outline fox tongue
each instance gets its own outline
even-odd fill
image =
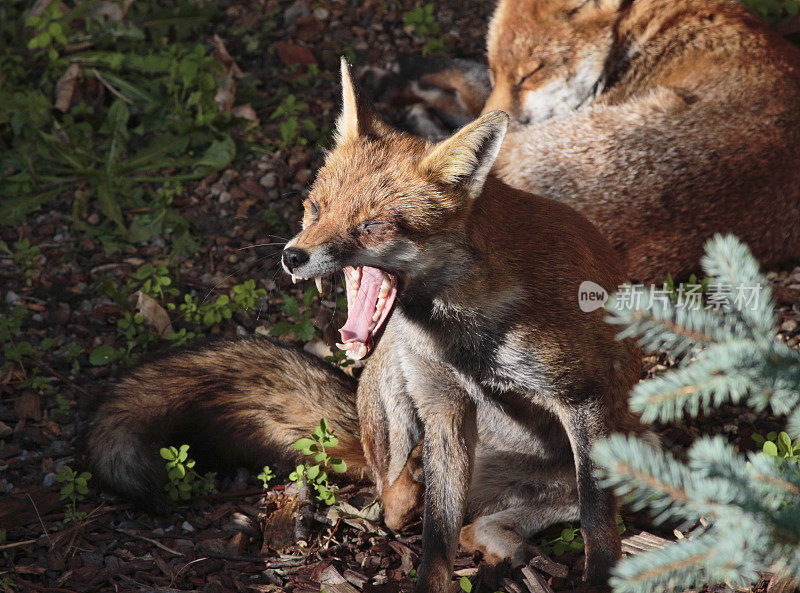
[[[370,328],[372,324],[383,279],[383,272],[377,269],[365,266],[361,268],[360,284],[353,303],[348,303],[348,317],[346,322],[339,332],[344,343],[360,342],[367,345],[370,335]],[[348,278],[347,283],[351,283]]]

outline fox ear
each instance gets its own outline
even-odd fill
[[[376,113],[369,100],[354,80],[350,66],[344,57],[341,57],[341,80],[343,99],[343,108],[336,125],[336,143],[339,144],[365,136],[380,137],[390,130],[389,126],[382,121]]]
[[[443,183],[464,186],[470,197],[477,197],[480,193],[487,176],[498,154],[508,126],[509,117],[504,111],[492,111],[480,117],[434,147],[431,153],[422,160],[421,167],[424,173],[435,177]]]

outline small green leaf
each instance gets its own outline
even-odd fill
[[[782,453],[787,454],[791,454],[792,448],[792,444],[791,440],[789,436],[786,432],[780,432],[778,436],[778,444]]]
[[[166,460],[174,460],[175,458],[172,452],[167,448],[161,448],[159,452],[161,457]]]
[[[469,579],[465,576],[460,578],[459,584],[461,589],[466,593],[471,593],[472,589],[472,584]]]
[[[316,446],[315,441],[309,438],[305,437],[304,438],[298,439],[293,445],[294,448],[302,451],[304,454],[309,455],[316,450]]]
[[[112,346],[106,345],[101,345],[94,349],[90,355],[89,358],[90,363],[94,366],[103,366],[112,362],[117,358],[117,351]]]
[[[346,462],[341,459],[332,459],[330,463],[330,467],[334,472],[338,473],[342,473],[346,472],[347,468]]]
[[[763,446],[763,452],[768,455],[775,457],[777,457],[778,453],[777,447],[775,443],[771,441],[766,441]]]

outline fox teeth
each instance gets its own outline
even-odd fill
[[[348,345],[346,344],[340,343],[336,343],[335,345],[339,350],[346,351],[348,350]]]
[[[298,279],[294,274],[291,274],[292,283],[295,284],[297,283]]]
[[[322,280],[321,277],[317,276],[316,278],[315,276],[315,283],[317,290],[320,295],[324,295],[323,294]]]

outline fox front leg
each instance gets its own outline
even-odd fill
[[[426,374],[424,381],[410,381],[409,387],[415,398],[425,431],[424,444],[425,501],[423,527],[423,548],[415,593],[444,593],[448,591],[466,505],[467,495],[472,473],[477,434],[476,405],[462,387],[435,379],[442,377],[438,373]],[[416,394],[424,394],[420,399]]]
[[[595,465],[591,457],[593,444],[609,434],[609,424],[602,404],[595,399],[565,402],[558,414],[566,430],[573,452],[576,469],[580,515],[581,532],[585,543],[586,556],[584,574],[584,580],[594,584],[605,584],[610,570],[621,555],[621,541],[616,524],[617,501],[613,493],[609,490],[601,488],[594,474]]]

